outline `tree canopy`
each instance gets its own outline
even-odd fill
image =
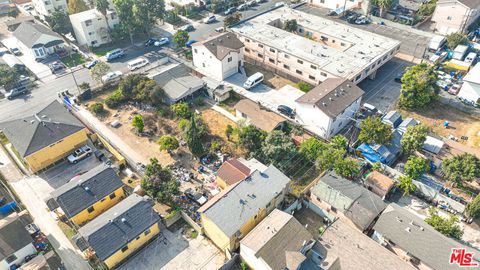
[[[68,13],[71,15],[82,12],[88,10],[89,10],[89,8],[83,0],[69,0],[68,3]]]
[[[311,162],[315,162],[316,160],[327,147],[326,143],[323,142],[314,137],[311,137],[304,141],[300,144],[299,151],[304,154],[307,159]]]
[[[346,157],[348,158],[341,158],[336,161],[334,165],[334,169],[335,173],[343,177],[347,178],[352,179],[360,173],[360,166],[358,160],[355,159],[350,157]]]
[[[446,178],[450,180],[450,181],[454,181],[460,184],[464,181],[471,181],[475,179],[480,177],[480,162],[478,158],[472,154],[464,153],[465,154],[458,155],[451,158],[444,159],[442,163],[442,169],[445,174]]]
[[[144,122],[143,117],[139,114],[135,115],[134,116],[132,119],[132,125],[139,133],[143,132],[144,128]]]
[[[428,134],[429,128],[422,124],[418,124],[420,125],[410,126],[408,127],[401,140],[401,143],[403,151],[407,155],[415,151],[420,149],[423,145],[425,141]]]
[[[179,103],[172,104],[170,107],[171,111],[172,110],[176,117],[184,119],[190,118],[192,114],[192,112],[189,106],[186,102],[177,102]]]
[[[69,18],[67,13],[65,11],[61,10],[54,10],[56,11],[52,12],[50,16],[46,16],[45,19],[46,21],[53,31],[62,34],[66,34],[71,33],[73,29]]]
[[[466,209],[466,213],[468,217],[472,218],[476,218],[480,217],[480,194],[479,194],[467,205]]]
[[[171,151],[176,149],[179,147],[179,143],[176,137],[172,136],[164,135],[166,136],[162,136],[159,140],[158,143],[160,147],[160,151],[161,150]]]
[[[261,151],[261,155],[258,155],[259,159],[265,161],[263,163],[272,164],[285,173],[287,173],[287,171],[291,171],[291,167],[293,164],[293,160],[295,160],[299,157],[298,154],[297,149],[291,138],[281,131],[277,130],[274,130],[267,136],[262,144]]]
[[[111,69],[109,65],[101,61],[98,63],[93,67],[89,70],[89,75],[90,73],[91,78],[97,82],[101,82],[101,80],[102,76],[106,75]]]
[[[397,186],[403,191],[403,194],[404,196],[412,193],[416,190],[416,186],[413,183],[413,181],[411,177],[409,176],[403,175],[398,178],[399,182]]]
[[[447,37],[447,47],[452,50],[456,48],[459,45],[465,45],[468,41],[468,39],[466,35],[460,32],[456,32],[449,34]]]
[[[294,19],[290,20],[286,20],[284,24],[284,30],[288,31],[289,32],[295,32],[297,30],[298,24],[296,20]]]
[[[369,117],[360,123],[360,131],[358,139],[359,141],[370,144],[390,144],[392,137],[392,131],[390,126],[384,123],[377,117]]]
[[[237,23],[241,20],[241,16],[242,17],[240,13],[234,13],[225,17],[224,22],[224,27],[229,27]]]
[[[262,143],[265,139],[267,137],[267,133],[266,132],[255,127],[255,126],[250,125],[240,129],[239,132],[238,137],[239,135],[239,142],[238,140],[239,145],[249,152],[251,154],[260,150]]]
[[[205,153],[205,151],[202,144],[203,138],[206,132],[206,126],[201,118],[195,115],[192,115],[188,123],[185,128],[184,135],[188,146],[193,155],[199,156]]]
[[[20,75],[17,69],[9,67],[8,65],[2,65],[4,64],[0,65],[0,86],[4,86],[5,89],[9,89],[10,87],[15,85],[19,80],[20,79]]]
[[[432,67],[425,63],[423,63],[407,68],[405,73],[401,79],[402,83],[399,101],[399,106],[406,109],[416,109],[425,107],[432,102],[436,98],[438,91],[436,87],[437,76]]]
[[[417,179],[429,170],[429,162],[428,160],[421,157],[414,156],[410,156],[405,164],[405,165],[404,169],[406,174],[410,177],[414,179]]]
[[[170,170],[161,166],[156,158],[151,158],[150,163],[146,167],[145,174],[141,182],[141,186],[149,196],[155,198],[159,201],[163,203],[170,204],[173,202],[173,196],[179,193],[179,185],[177,181],[173,178]]]
[[[436,230],[445,235],[456,239],[460,239],[463,235],[463,231],[458,223],[458,217],[450,214],[448,218],[445,218],[438,215],[438,210],[433,207],[429,209],[429,217],[425,218],[425,222],[432,226]]]
[[[179,49],[185,47],[189,39],[189,35],[187,31],[183,30],[178,30],[173,36],[173,41]]]

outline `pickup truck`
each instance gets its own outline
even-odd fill
[[[67,157],[67,159],[70,163],[75,164],[79,162],[81,160],[85,158],[90,156],[92,153],[92,149],[87,145],[85,145],[75,150],[74,153],[73,153]]]

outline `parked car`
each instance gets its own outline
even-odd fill
[[[165,45],[169,43],[169,39],[166,37],[164,37],[159,39],[153,44],[157,47],[159,47]]]
[[[13,47],[9,49],[11,53],[17,56],[22,55],[22,53],[17,47]]]
[[[101,77],[101,81],[104,83],[106,83],[114,80],[121,77],[124,74],[120,71],[112,71]]]
[[[367,24],[371,23],[371,20],[365,16],[363,15],[359,16],[355,21],[355,24],[360,25]]]
[[[200,193],[196,192],[191,188],[188,189],[184,191],[185,194],[189,199],[198,204],[201,205],[205,204],[207,202],[207,198]]]
[[[151,46],[155,44],[156,41],[157,43],[158,39],[156,38],[149,38],[145,43],[145,47]]]
[[[74,153],[73,153],[67,157],[68,162],[74,164],[78,163],[80,161],[85,158],[90,156],[92,153],[93,152],[91,148],[87,145],[85,145],[75,150]]]
[[[241,11],[249,9],[247,8],[249,7],[245,4],[242,4],[237,7],[237,11]]]
[[[25,4],[23,7],[26,11],[30,11],[34,9],[34,7],[30,4]]]
[[[257,4],[255,0],[251,0],[245,3],[245,4],[250,7],[255,6]]]
[[[96,59],[95,59],[91,61],[86,63],[85,66],[87,69],[91,69],[92,68],[97,64],[98,64],[99,61]]]
[[[225,28],[223,27],[219,27],[215,29],[215,31],[221,33],[225,31]]]
[[[202,21],[207,24],[212,23],[216,21],[216,16],[214,15],[212,15],[207,17]]]
[[[188,48],[190,48],[192,45],[193,44],[197,42],[196,40],[190,40],[184,45]]]
[[[8,100],[12,100],[15,97],[26,94],[28,91],[27,86],[23,85],[19,85],[19,86],[13,88],[8,92],[5,95],[5,96]]]
[[[55,61],[51,63],[50,62],[49,67],[53,74],[54,74],[58,71],[63,70],[65,67],[61,62]]]
[[[227,9],[224,13],[225,16],[235,13],[236,9],[235,7],[231,7]]]
[[[185,25],[179,29],[185,31],[190,32],[195,30],[194,26],[192,24],[189,24]]]
[[[284,2],[279,2],[275,3],[274,7],[280,7],[286,5]]]
[[[260,4],[264,2],[264,0],[254,0],[256,4]]]
[[[442,80],[440,80],[436,82],[436,85],[441,89],[447,91],[449,88],[449,83],[446,82]]]
[[[277,107],[277,111],[278,111],[282,114],[287,116],[288,117],[293,119],[295,116],[295,111],[291,108],[285,105],[280,105]]]
[[[106,59],[108,62],[116,59],[121,58],[125,56],[125,52],[121,49],[115,49],[106,53]]]
[[[346,21],[349,23],[355,23],[355,21],[361,16],[358,14],[353,12],[349,14],[346,17]]]
[[[456,84],[452,85],[448,90],[448,94],[449,93],[453,95],[457,95],[460,90],[460,85]]]

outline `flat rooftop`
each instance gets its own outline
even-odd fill
[[[248,37],[253,40],[262,43],[299,58],[315,64],[321,69],[333,75],[347,79],[351,79],[381,58],[389,51],[399,46],[400,41],[359,29],[330,20],[286,7],[282,7],[258,16],[231,28],[234,33]],[[289,32],[274,26],[274,22],[279,20],[283,22],[295,19],[305,32],[310,32],[335,40],[337,44],[345,44],[345,46],[334,48],[321,41],[315,41],[294,33]]]

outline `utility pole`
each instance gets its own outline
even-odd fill
[[[74,76],[75,71],[71,68],[70,68],[72,76],[78,92],[80,96],[81,92],[77,82],[75,75]],[[71,52],[70,50],[69,55],[73,62],[73,67],[75,67],[75,61],[72,57]]]

